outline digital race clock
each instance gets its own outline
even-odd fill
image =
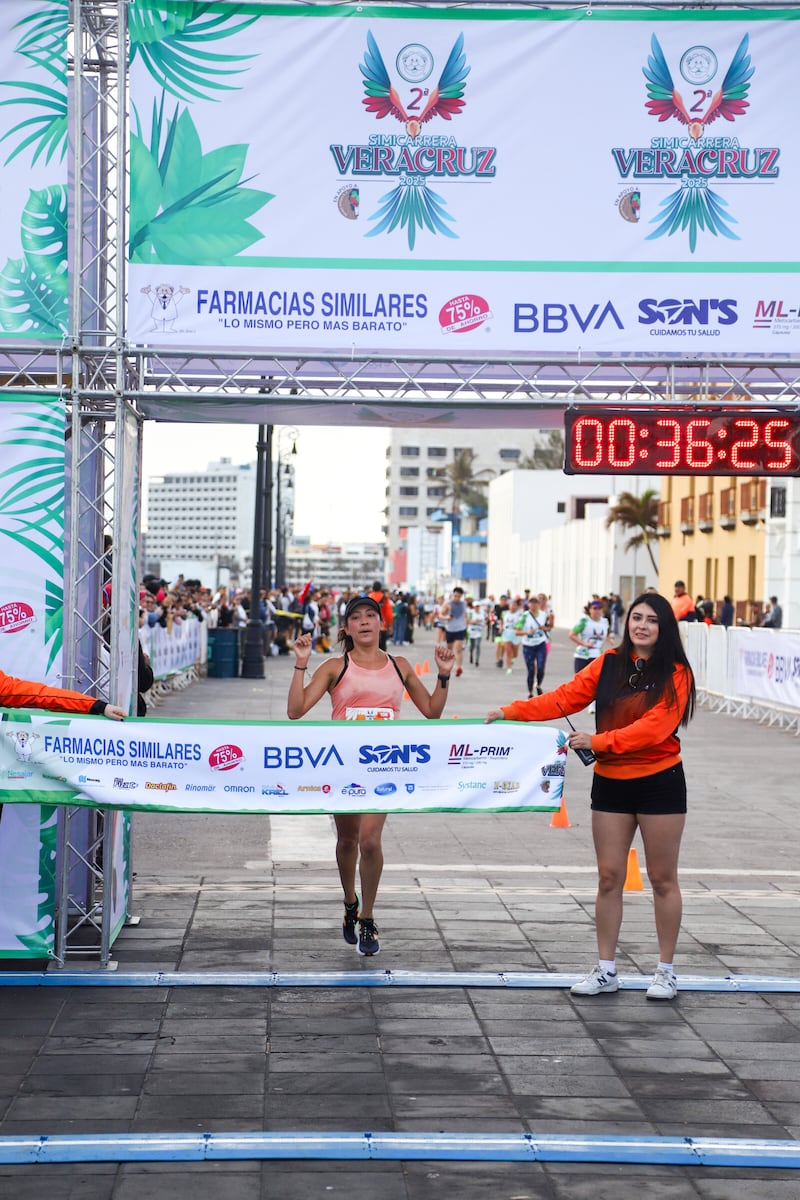
[[[565,414],[565,474],[630,474],[783,476],[800,474],[800,413],[794,411],[693,408],[612,409],[572,408]]]

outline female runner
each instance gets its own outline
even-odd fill
[[[289,690],[287,712],[291,720],[302,718],[328,691],[332,700],[332,720],[371,719],[398,719],[404,691],[424,717],[434,719],[442,716],[455,657],[452,648],[443,642],[436,645],[434,655],[438,674],[430,694],[405,658],[391,656],[379,648],[382,618],[379,604],[370,597],[356,596],[347,603],[338,635],[344,656],[321,663],[306,686],[304,677],[311,651],[311,636],[305,633],[297,639],[293,647],[296,659]],[[343,938],[348,944],[356,945],[360,956],[375,956],[381,949],[373,909],[383,866],[381,839],[386,813],[335,814],[337,834],[336,858],[344,894]],[[361,882],[361,902],[354,888],[357,864]]]

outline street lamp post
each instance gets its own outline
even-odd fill
[[[297,455],[297,447],[296,442],[298,435],[297,429],[292,427],[284,427],[279,432],[278,437],[276,507],[275,539],[276,543],[275,558],[275,586],[281,588],[286,582],[285,576],[286,560],[286,513],[284,513],[282,497],[282,482],[284,474],[284,468],[288,471],[288,464],[284,463],[283,456],[284,452],[283,439],[291,440],[291,455]]]
[[[258,429],[254,525],[250,601],[241,674],[246,679],[264,678],[264,650],[263,629],[260,617],[260,593],[265,573],[268,573],[271,554],[270,521],[272,475],[271,458],[273,426],[261,424]]]

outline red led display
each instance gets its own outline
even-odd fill
[[[753,476],[783,476],[800,474],[800,415],[795,411],[661,408],[644,410],[626,409],[573,408],[565,414],[565,474],[617,474]]]

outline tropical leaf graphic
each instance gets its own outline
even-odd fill
[[[15,89],[23,94],[0,101],[0,106],[20,106],[31,111],[31,115],[25,117],[4,133],[0,141],[19,137],[15,147],[5,160],[7,164],[30,147],[34,148],[31,162],[35,164],[41,156],[48,164],[55,155],[62,160],[66,153],[68,128],[67,93],[67,65],[66,52],[69,10],[68,0],[51,0],[50,5],[23,18],[15,27],[24,30],[14,50],[29,62],[30,67],[42,70],[50,76],[50,85],[26,80],[0,81],[0,87]]]
[[[664,236],[670,236],[682,230],[688,230],[690,251],[694,253],[699,232],[704,229],[714,235],[720,234],[732,240],[741,240],[731,229],[729,225],[738,223],[736,219],[726,211],[729,202],[709,188],[680,188],[663,199],[659,205],[661,213],[652,219],[651,223],[661,222],[653,232],[647,235],[646,240],[652,240]]]
[[[22,215],[21,234],[23,259],[9,259],[0,273],[0,326],[4,331],[38,337],[57,338],[67,332],[69,324],[67,258],[67,189],[63,185],[31,191]]]
[[[63,546],[64,499],[64,468],[63,415],[52,413],[52,405],[38,412],[36,402],[32,400],[29,423],[14,430],[4,440],[4,446],[26,446],[37,453],[0,472],[0,534],[22,544],[48,566],[59,579],[64,571],[60,553]]]
[[[63,633],[63,551],[64,529],[64,417],[62,408],[53,401],[26,400],[26,414],[24,423],[9,431],[3,440],[4,447],[23,446],[31,450],[26,460],[0,471],[0,535],[23,547],[43,563],[49,577],[45,586],[45,645],[49,646],[48,667],[52,665],[61,649]]]
[[[225,78],[241,73],[246,68],[236,65],[256,56],[226,55],[209,52],[209,44],[240,32],[258,20],[258,15],[247,15],[247,5],[227,4],[223,14],[218,4],[185,2],[181,0],[132,0],[128,10],[131,64],[138,56],[149,73],[165,90],[180,99],[215,99],[214,91],[230,90],[235,86]]]
[[[47,580],[45,587],[45,646],[49,646],[47,667],[48,673],[61,652],[63,644],[64,602],[63,582]]]
[[[371,237],[384,232],[390,232],[398,226],[406,228],[409,249],[414,250],[417,231],[426,228],[434,234],[439,233],[451,238],[458,238],[457,234],[448,228],[444,221],[454,222],[454,218],[446,210],[446,202],[426,186],[408,186],[400,185],[380,198],[380,207],[369,219],[380,222],[364,236]]]
[[[149,147],[139,132],[131,136],[131,228],[130,257],[132,262],[210,265],[237,255],[264,236],[248,219],[274,197],[269,193],[244,187],[241,179],[248,147],[244,144],[225,146],[204,154],[199,135],[188,110],[176,108],[173,117],[165,123],[162,98],[160,106],[154,103]]]

